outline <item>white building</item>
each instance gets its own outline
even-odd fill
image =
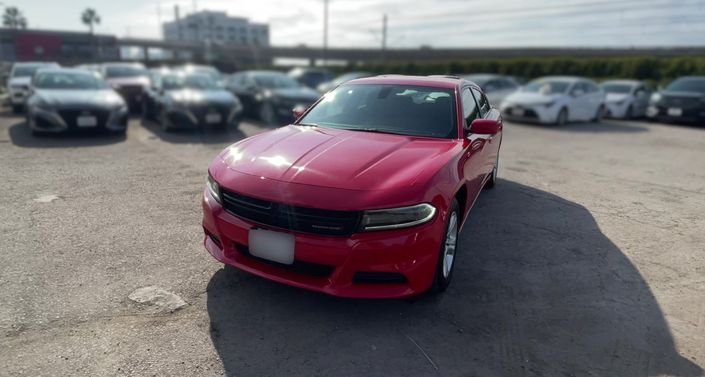
[[[228,45],[261,46],[269,46],[269,24],[251,23],[245,18],[228,16],[225,12],[207,11],[202,11],[186,15],[179,20],[162,23],[164,40],[179,41],[204,41],[209,40],[215,43],[220,43]]]

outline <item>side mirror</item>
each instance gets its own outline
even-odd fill
[[[297,120],[305,113],[307,109],[305,106],[300,105],[295,107],[292,110],[292,114],[295,120]]]
[[[479,134],[486,134],[493,135],[498,133],[502,129],[502,125],[499,120],[485,119],[475,119],[471,124],[469,130],[470,133]]]

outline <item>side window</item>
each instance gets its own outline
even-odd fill
[[[598,92],[599,90],[599,89],[594,83],[590,82],[589,83],[585,83],[585,84],[587,88],[587,92],[592,93]]]
[[[477,119],[479,116],[479,109],[473,96],[469,89],[463,89],[462,95],[463,117],[465,121],[465,128],[469,128],[469,127],[473,120]]]
[[[584,83],[580,82],[576,83],[575,83],[571,91],[571,95],[576,96],[581,96],[585,94],[586,94],[586,88]]]
[[[479,108],[480,117],[484,117],[490,111],[491,107],[491,106],[486,96],[475,88],[472,88],[472,92],[477,101]]]

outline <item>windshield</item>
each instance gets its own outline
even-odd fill
[[[108,88],[108,85],[102,80],[91,74],[86,73],[64,72],[40,72],[35,78],[33,82],[33,87],[40,89],[51,89],[74,90],[92,90]]]
[[[602,85],[601,86],[602,90],[607,93],[622,94],[627,94],[631,93],[633,86],[626,84],[604,84]]]
[[[42,68],[43,67],[39,65],[35,65],[33,66],[19,66],[14,68],[12,77],[29,77],[33,76],[36,71],[40,68]]]
[[[668,91],[693,92],[696,92],[705,94],[705,78],[687,78],[683,79],[679,79],[673,82],[665,88]]]
[[[294,88],[299,87],[300,84],[295,80],[284,74],[276,73],[261,73],[253,76],[254,79],[259,86],[269,89]]]
[[[204,74],[189,74],[185,75],[173,74],[171,75],[167,75],[162,78],[162,85],[165,90],[190,89],[203,90],[208,90],[219,89],[219,88],[215,80],[209,76]]]
[[[552,80],[538,79],[540,80],[535,80],[526,85],[522,90],[526,92],[531,92],[538,93],[546,95],[557,94],[561,94],[566,93],[571,83],[567,81]]]
[[[105,70],[105,76],[108,78],[134,77],[147,76],[146,70],[138,66],[108,66]]]
[[[372,84],[366,85],[344,85],[327,94],[299,123],[344,129],[379,132],[417,136],[424,136],[446,138],[457,138],[456,130],[454,90],[419,86]]]

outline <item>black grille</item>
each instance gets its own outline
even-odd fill
[[[198,105],[190,107],[190,110],[197,119],[200,124],[207,124],[206,119],[206,115],[210,113],[216,113],[220,114],[221,122],[215,124],[222,124],[226,123],[230,114],[231,107],[224,105]]]
[[[290,265],[283,264],[253,256],[249,252],[249,247],[235,243],[235,249],[242,254],[248,257],[263,263],[288,271],[303,275],[306,275],[323,278],[330,276],[335,268],[334,266],[301,261],[300,260],[296,260]]]
[[[107,122],[109,115],[109,110],[76,110],[72,109],[70,110],[59,110],[59,114],[64,121],[70,129],[79,128],[77,125],[77,118],[80,116],[95,116],[97,119],[97,127],[103,127]]]
[[[684,108],[685,109],[694,108],[699,106],[703,106],[699,98],[686,97],[670,96],[664,96],[662,101],[662,105],[668,107]]]
[[[298,232],[335,236],[344,236],[352,234],[357,230],[360,219],[360,213],[349,211],[335,211],[292,206],[254,198],[223,190],[221,194],[223,205],[226,211],[236,216],[262,224]]]

